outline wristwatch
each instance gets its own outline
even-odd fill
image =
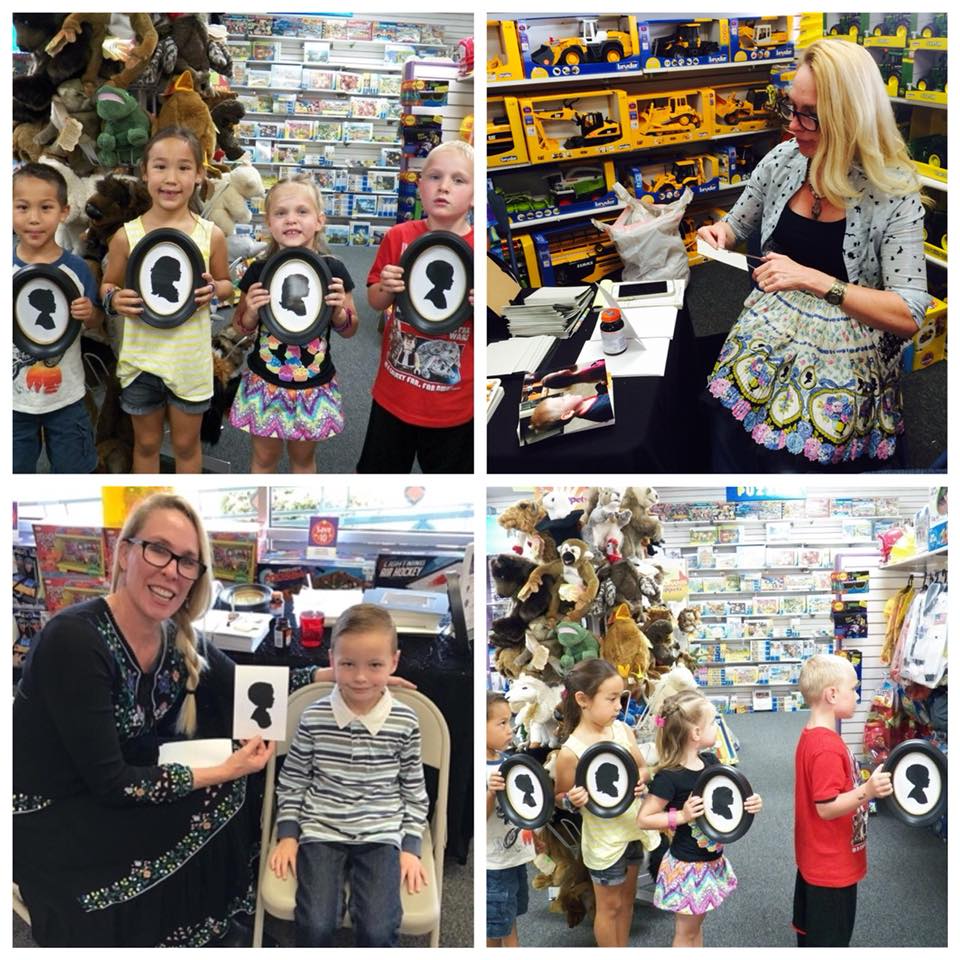
[[[842,304],[846,292],[847,284],[837,279],[835,279],[832,285],[823,298],[829,303],[838,306]]]

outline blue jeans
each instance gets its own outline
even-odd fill
[[[509,935],[513,930],[517,917],[526,913],[529,905],[529,892],[526,863],[514,867],[494,870],[488,869],[486,873],[487,883],[487,903],[486,936],[490,939],[500,939]]]
[[[96,468],[98,460],[92,425],[83,399],[56,410],[39,414],[13,411],[13,473],[35,473],[42,442],[45,446],[52,473],[90,473]]]
[[[297,887],[295,917],[297,946],[332,946],[335,933],[340,924],[345,879],[350,881],[350,898],[349,909],[357,946],[394,947],[397,943],[401,921],[399,849],[389,844],[362,843],[355,844],[309,841],[299,845],[297,859]]]

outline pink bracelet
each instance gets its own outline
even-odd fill
[[[667,812],[668,824],[668,830],[675,831],[677,827],[677,811],[673,808],[668,808]]]

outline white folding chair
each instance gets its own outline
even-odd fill
[[[401,890],[403,917],[400,930],[405,935],[430,934],[430,947],[438,947],[439,943],[450,755],[450,738],[446,723],[438,708],[426,697],[416,691],[391,687],[391,695],[416,711],[420,727],[423,763],[438,770],[438,788],[432,816],[423,833],[421,858],[429,882],[416,894],[409,894],[404,886]],[[332,690],[330,683],[315,683],[294,692],[288,700],[286,741],[277,744],[276,754],[268,763],[262,813],[260,866],[254,926],[253,947],[261,947],[265,914],[289,921],[294,920],[296,881],[288,872],[286,880],[280,880],[269,867],[269,859],[276,842],[275,817],[276,758],[285,754],[297,729],[302,712],[309,705]],[[348,914],[343,920],[349,926]]]

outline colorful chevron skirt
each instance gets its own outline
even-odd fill
[[[716,860],[701,862],[687,862],[678,860],[668,851],[664,856],[658,873],[653,903],[656,907],[673,912],[690,915],[704,914],[718,907],[737,886],[737,879],[725,855]]]
[[[325,440],[343,431],[344,425],[341,396],[336,377],[321,386],[302,389],[287,389],[268,383],[248,369],[244,373],[230,412],[230,424],[255,436],[297,441],[316,441]]]

